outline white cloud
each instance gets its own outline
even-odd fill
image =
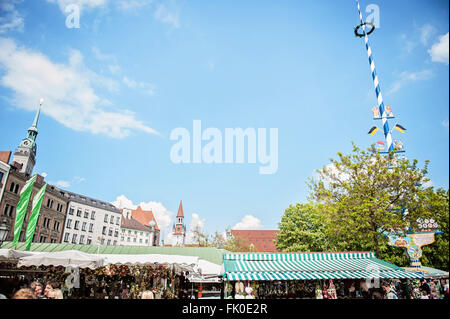
[[[401,73],[400,72],[399,79],[392,84],[387,94],[391,94],[396,92],[406,85],[412,82],[414,82],[431,79],[433,76],[433,74],[431,70],[427,69],[422,71],[417,72],[413,72],[405,71]]]
[[[143,92],[149,95],[154,95],[155,91],[155,85],[152,84],[147,82],[138,82],[125,76],[124,76],[122,80],[123,83],[128,87],[134,89],[139,89],[143,90]]]
[[[22,2],[22,0],[0,0],[0,34],[4,34],[10,31],[16,31],[23,32],[24,26],[24,20],[23,18],[16,9],[15,5]]]
[[[449,120],[447,119],[448,120],[444,120],[443,119],[442,124],[447,130],[449,130]]]
[[[185,242],[187,244],[195,244],[194,239],[194,235],[193,231],[198,228],[201,232],[205,225],[206,219],[201,219],[199,215],[197,213],[193,213],[189,227],[186,233],[186,237]]]
[[[118,208],[123,208],[136,209],[138,205],[144,210],[151,210],[153,213],[159,228],[166,238],[172,233],[170,228],[172,220],[172,216],[176,214],[166,209],[166,208],[162,203],[153,201],[145,202],[141,202],[136,205],[129,199],[125,195],[121,195],[117,196],[116,200],[111,203]]]
[[[117,74],[121,69],[117,62],[116,57],[113,55],[105,54],[101,52],[99,48],[94,46],[93,48],[92,46],[92,51],[95,58],[100,61],[108,63],[107,67],[109,71],[113,74]]]
[[[42,96],[45,100],[42,112],[69,128],[78,131],[84,131],[96,134],[102,134],[114,138],[123,138],[129,135],[134,131],[141,131],[152,134],[160,134],[137,119],[132,111],[125,109],[114,111],[109,100],[101,97],[95,92],[94,87],[102,87],[114,92],[118,90],[118,85],[115,81],[101,76],[90,70],[83,65],[83,57],[79,51],[71,50],[68,64],[54,63],[46,56],[39,52],[35,52],[23,47],[19,47],[12,39],[0,38],[0,67],[5,71],[0,79],[0,84],[10,89],[14,92],[12,104],[20,108],[24,108],[31,111],[35,111],[37,102]]]
[[[427,51],[430,55],[433,62],[440,62],[449,65],[449,32],[446,32],[448,33],[439,37],[439,42],[436,43],[432,45],[432,47]]]
[[[63,188],[69,188],[71,185],[72,184],[68,181],[60,180],[55,183],[56,185],[57,186]]]
[[[69,5],[76,5],[79,7],[80,11],[86,8],[91,9],[89,8],[94,8],[106,5],[108,1],[109,0],[48,0],[46,1],[52,3],[56,3],[58,4],[61,11],[65,14],[65,8]]]
[[[178,10],[174,9],[170,9],[166,7],[167,6],[163,4],[159,4],[154,14],[154,18],[159,21],[169,24],[175,28],[179,28],[179,15]]]
[[[436,31],[436,30],[432,25],[428,24],[427,24],[419,28],[420,34],[420,39],[421,43],[425,46],[427,46],[429,41],[433,35]]]
[[[232,227],[233,230],[253,230],[262,229],[263,227],[261,221],[261,220],[254,216],[249,214],[244,216],[242,220]]]
[[[117,7],[121,10],[127,11],[139,9],[151,3],[153,1],[151,0],[119,0],[117,3]]]

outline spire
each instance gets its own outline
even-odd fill
[[[180,201],[180,203],[177,216],[175,217],[182,217],[184,218],[182,203],[182,201]]]
[[[43,99],[41,97],[40,102],[40,104],[35,116],[32,126],[27,130],[30,131],[36,132],[36,136],[38,132],[37,127],[38,122],[41,108],[43,103]]]

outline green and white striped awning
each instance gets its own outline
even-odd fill
[[[223,254],[225,275],[229,281],[242,280],[297,280],[320,279],[354,279],[377,278],[390,278],[394,279],[409,278],[420,278],[423,276],[415,272],[405,270],[392,264],[388,263],[376,258],[374,253],[350,253],[278,253],[274,254],[266,253]]]

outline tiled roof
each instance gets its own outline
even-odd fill
[[[122,228],[137,230],[142,231],[150,232],[151,230],[151,228],[142,224],[138,221],[135,219],[131,217],[130,219],[126,218],[122,218],[121,227]]]
[[[231,234],[235,237],[246,238],[249,242],[249,244],[253,244],[257,252],[276,252],[278,251],[274,243],[274,241],[276,238],[275,234],[279,233],[279,230],[231,230]]]
[[[154,221],[155,223],[155,230],[159,230],[157,222],[151,210],[147,211],[143,210],[139,205],[136,210],[132,210],[132,217],[136,220],[143,225],[148,226],[150,221]]]
[[[183,209],[182,205],[182,201],[180,201],[180,203],[177,215],[176,217],[184,217]]]

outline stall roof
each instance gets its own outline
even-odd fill
[[[422,273],[420,272],[423,278],[432,278],[447,277],[449,276],[449,272],[447,271],[448,272],[439,269],[423,266],[422,265],[422,269],[425,271]],[[409,267],[403,267],[403,269],[410,271],[417,271],[416,269]]]
[[[136,255],[141,254],[181,255],[182,256],[195,256],[218,265],[222,265],[222,255],[227,252],[226,250],[214,248],[215,247],[161,247],[129,246],[108,246],[86,245],[75,244],[53,243],[32,243],[30,250],[32,252],[52,252],[68,250],[78,250],[86,253],[95,254],[122,254]],[[24,251],[25,249],[25,243],[21,242],[17,244],[17,247],[13,247],[12,242],[4,242],[1,248],[8,249],[12,249]]]
[[[226,254],[223,255],[225,274],[226,278],[231,281],[240,280],[296,280],[319,279],[347,279],[380,278],[422,278],[421,274],[411,272],[376,258],[373,252],[349,252],[347,253],[294,253],[262,254],[258,253]]]

